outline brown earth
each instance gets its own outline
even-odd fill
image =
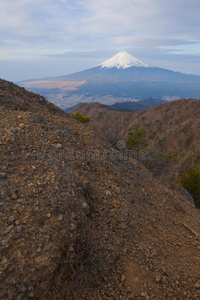
[[[176,196],[167,188],[152,177],[151,173],[136,161],[123,159],[123,153],[112,149],[108,141],[97,133],[92,127],[80,123],[41,97],[0,79],[0,137],[0,153],[1,157],[0,174],[1,198],[0,202],[1,254],[0,285],[0,299],[160,299],[200,299],[200,224],[199,211],[180,194]]]
[[[72,91],[77,89],[77,88],[85,83],[85,81],[75,81],[57,80],[50,80],[46,79],[48,80],[43,80],[31,81],[21,82],[21,85],[26,88],[47,89],[60,89],[65,91],[67,90]]]

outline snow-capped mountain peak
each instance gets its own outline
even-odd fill
[[[99,65],[101,68],[115,68],[113,67],[120,69],[120,68],[125,69],[131,67],[143,67],[147,68],[152,67],[149,65],[144,63],[136,58],[125,51],[121,51],[123,52],[120,52],[111,58],[107,60]]]

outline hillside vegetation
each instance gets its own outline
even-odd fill
[[[145,133],[145,138],[147,141],[147,146],[146,148],[147,154],[142,162],[148,168],[156,175],[170,185],[175,184],[177,179],[189,169],[194,164],[200,163],[200,100],[190,99],[183,99],[157,105],[149,109],[138,112],[123,112],[111,110],[97,103],[91,104],[81,104],[74,109],[90,116],[92,124],[96,130],[108,138],[116,148],[119,141],[124,141],[129,144],[130,140],[130,133],[144,127]]]

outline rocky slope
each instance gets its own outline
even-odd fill
[[[0,132],[1,136],[0,147],[1,151],[0,180],[1,191],[0,212],[1,244],[0,295],[1,299],[200,299],[200,244],[199,240],[200,230],[199,211],[180,194],[176,196],[167,188],[155,180],[149,172],[135,160],[126,160],[123,153],[112,149],[107,140],[98,134],[89,126],[80,123],[36,94],[30,93],[10,83],[0,80]]]

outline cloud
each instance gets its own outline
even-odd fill
[[[198,41],[194,41],[178,38],[168,38],[157,36],[158,37],[148,36],[144,37],[140,36],[120,36],[122,37],[117,37],[113,38],[114,43],[124,45],[128,45],[136,47],[151,47],[172,46],[187,45],[194,44],[198,44]]]
[[[0,0],[1,35],[8,39],[18,36],[25,40],[31,41],[31,38],[41,43],[41,38],[45,38],[44,42],[56,42],[65,43],[72,40],[76,43],[78,39],[84,39],[90,43],[93,38],[96,41],[108,38],[113,38],[117,36],[141,36],[150,40],[154,43],[156,37],[161,41],[161,36],[165,40],[183,39],[187,41],[192,40],[199,40],[200,32],[200,20],[199,16],[200,8],[200,4],[199,0],[170,0],[162,2],[159,0],[89,0],[82,1],[57,0],[8,0]]]
[[[155,46],[169,45],[194,43],[200,40],[200,20],[199,16],[200,8],[200,4],[199,0],[170,0],[162,2],[159,0],[83,0],[76,1],[64,0],[8,0],[0,0],[1,39],[6,40],[18,40],[43,45],[47,45],[53,48],[57,44],[69,47],[68,44],[72,46],[77,47],[81,44],[83,48],[92,47],[97,47],[97,42],[104,41],[110,45],[121,44],[132,46],[134,43],[144,46],[151,44]]]
[[[1,36],[5,36],[9,38],[16,36],[27,41],[31,41],[31,37],[37,41],[41,42],[41,37],[44,38],[43,42],[50,41],[55,41],[67,37],[67,33],[73,34],[74,29],[76,32],[76,25],[78,18],[76,19],[77,13],[79,16],[76,6],[73,2],[61,0],[57,1],[53,0],[33,0],[35,1],[27,0],[8,0],[1,0],[0,4]]]
[[[193,40],[198,41],[200,38],[200,20],[199,16],[200,10],[200,4],[199,0],[172,0],[165,1],[155,0],[112,0],[108,1],[106,0],[96,1],[88,0],[87,3],[92,16],[84,20],[84,29],[87,34],[94,37],[98,35],[103,35],[108,37],[123,36],[131,35],[136,37],[140,36],[149,40],[155,41],[155,38],[162,40],[171,39],[173,41],[179,39],[189,41]]]
[[[95,53],[97,59],[97,63],[101,62],[102,58],[109,58],[109,56],[105,57],[105,52],[112,55],[123,49],[133,49],[132,54],[143,53],[144,58],[146,54],[152,57],[158,52],[166,55],[171,51],[174,55],[183,53],[188,54],[199,54],[200,32],[200,0],[170,0],[166,1],[154,0],[33,0],[0,0],[0,60],[7,59],[35,59],[36,56],[41,59],[52,57],[73,59],[71,57],[77,58],[80,53]],[[93,56],[88,55],[86,59],[89,65],[91,60],[93,63]]]

